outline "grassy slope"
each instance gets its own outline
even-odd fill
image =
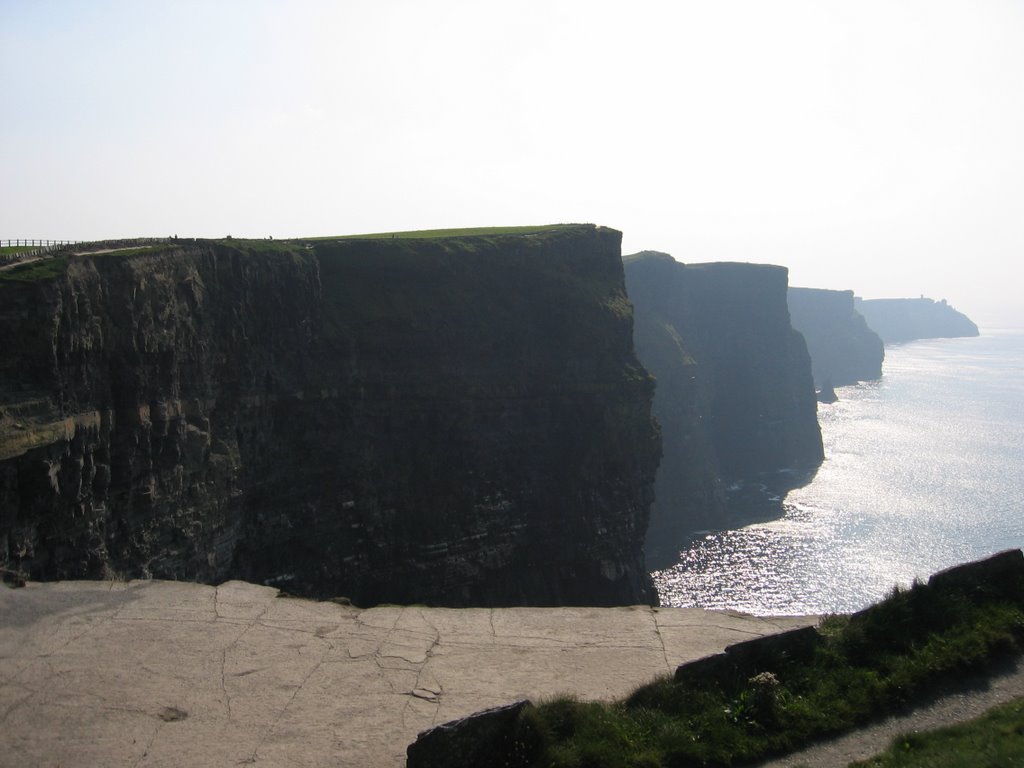
[[[850,768],[999,768],[1024,764],[1024,697],[994,708],[981,717],[969,722],[930,732],[907,734],[896,738],[888,750],[872,759],[852,764]]]
[[[607,704],[560,699],[525,710],[520,720],[518,740],[533,759],[525,764],[544,767],[635,768],[642,766],[718,766],[739,765],[774,754],[791,751],[822,737],[846,730],[905,705],[937,683],[968,670],[982,668],[994,657],[1019,653],[1024,637],[1024,584],[1014,583],[989,592],[945,592],[920,584],[894,595],[869,611],[857,615],[830,618],[821,625],[822,641],[809,659],[799,663],[780,659],[763,668],[760,673],[691,684],[664,678],[640,689],[625,701]]]
[[[59,276],[66,267],[68,259],[65,255],[53,258],[45,258],[13,266],[0,271],[0,283],[6,282],[13,283],[23,282],[27,283],[45,280],[51,280]]]

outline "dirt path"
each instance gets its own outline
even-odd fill
[[[1024,695],[1024,664],[1019,661],[999,670],[991,677],[978,676],[967,679],[962,684],[907,714],[890,718],[836,739],[824,742],[785,757],[759,764],[757,768],[845,768],[850,762],[867,759],[885,750],[896,736],[910,732],[932,730],[978,717],[990,708]]]
[[[73,251],[70,255],[77,256],[112,253],[120,251],[133,250],[140,250],[154,247],[150,245],[143,245],[141,246],[134,245],[120,247],[94,250]]]

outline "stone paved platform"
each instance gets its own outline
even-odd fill
[[[425,728],[495,705],[570,692],[588,700],[617,698],[681,663],[723,649],[727,644],[815,622],[807,617],[765,619],[698,609],[604,608],[451,609],[387,606],[364,610],[339,604],[280,597],[275,589],[234,581],[215,587],[172,581],[30,583],[23,589],[0,588],[0,766],[126,767],[259,765],[394,768],[404,765],[406,746]]]

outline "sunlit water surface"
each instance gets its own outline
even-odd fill
[[[679,565],[653,574],[663,605],[734,609],[758,615],[813,614],[854,611],[882,597],[896,584],[905,584],[943,568],[1024,543],[1024,332],[999,331],[986,333],[980,338],[924,341],[887,348],[882,380],[837,389],[840,401],[818,407],[826,459],[810,484],[786,495],[782,519],[700,537],[682,552]]]

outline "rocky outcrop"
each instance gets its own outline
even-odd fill
[[[867,380],[878,379],[881,375],[885,349],[881,338],[869,328],[863,316],[855,309],[853,292],[821,289],[791,287],[788,291],[788,305],[792,326],[804,336],[810,356],[815,385],[822,390]]]
[[[656,601],[641,552],[660,444],[650,413],[652,382],[633,356],[630,305],[625,295],[618,232],[591,226],[566,226],[502,235],[406,239],[350,239],[297,242],[202,242],[65,258],[41,275],[25,272],[0,280],[0,334],[9,342],[0,357],[0,565],[36,579],[120,576],[216,581],[241,577],[309,595],[346,595],[359,605],[386,602],[461,605],[623,604]]]
[[[856,308],[865,319],[869,327],[877,333],[886,344],[933,338],[975,337],[979,335],[979,328],[967,316],[956,310],[943,299],[937,302],[923,296],[917,299],[856,299]]]
[[[757,479],[770,484],[775,494],[801,482],[805,472],[818,466],[823,457],[809,357],[803,338],[791,327],[786,300],[788,270],[776,266],[730,263],[684,265],[661,253],[645,252],[624,258],[627,287],[635,308],[635,340],[638,357],[657,380],[653,410],[662,428],[664,456],[656,479],[656,493],[647,540],[648,562],[654,568],[676,562],[680,546],[693,531],[724,526],[730,518],[748,514],[739,496],[727,498],[726,487]]]
[[[417,739],[407,748],[406,768],[475,768],[492,763],[496,755],[502,755],[501,765],[511,768],[530,768],[529,753],[533,744],[517,743],[516,734],[518,721],[522,712],[533,703],[526,699],[481,711],[462,719],[438,725],[418,735]]]
[[[778,633],[746,640],[726,647],[723,652],[707,656],[678,666],[673,676],[674,682],[698,688],[703,685],[720,684],[731,679],[747,679],[759,673],[776,671],[783,664],[800,663],[809,660],[823,638],[815,626],[804,626]]]

